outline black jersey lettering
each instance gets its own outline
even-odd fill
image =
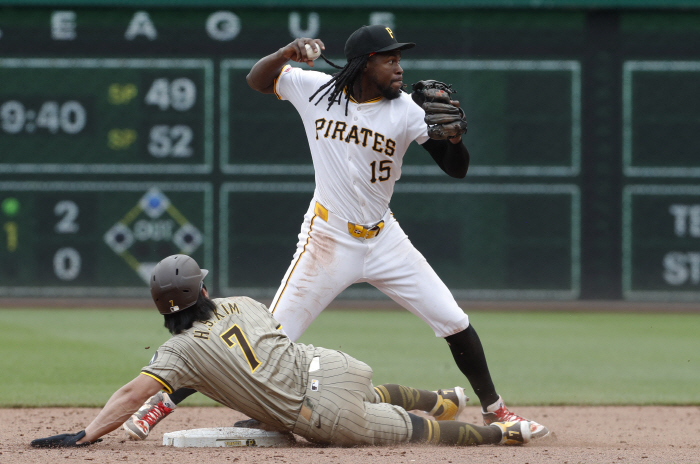
[[[339,134],[338,140],[343,140],[343,135],[347,127],[347,123],[340,121],[336,121],[335,128],[332,135],[331,139],[336,139],[336,135]]]
[[[374,142],[372,148],[375,152],[382,153],[384,148],[380,148],[385,138],[382,134],[375,132],[374,137]]]
[[[360,131],[360,133],[364,135],[362,143],[362,146],[365,147],[367,146],[367,138],[373,134],[373,131],[369,129],[363,128]]]
[[[393,156],[395,152],[395,148],[396,142],[393,140],[387,137],[386,142],[386,146],[384,150],[384,153],[388,156]]]
[[[346,143],[349,143],[351,139],[354,139],[356,145],[360,143],[358,136],[358,127],[354,125],[353,125],[350,130],[345,140]]]
[[[392,160],[385,159],[379,162],[378,170],[380,175],[377,178],[377,161],[373,161],[370,163],[371,169],[371,177],[370,179],[371,183],[376,183],[377,179],[378,181],[383,182],[389,179],[391,175],[391,168]]]
[[[209,338],[209,332],[197,330],[195,330],[193,334],[194,337],[197,338],[208,340]]]
[[[320,118],[315,121],[316,135],[316,139],[319,140],[319,131],[326,130],[323,134],[324,138],[330,138],[334,140],[338,140],[357,145],[361,143],[363,147],[367,147],[370,137],[374,137],[370,144],[373,151],[386,154],[388,156],[393,156],[396,149],[396,142],[382,134],[366,128],[362,128],[355,125],[349,126],[345,121],[337,121]],[[347,130],[347,136],[344,135]]]
[[[332,126],[333,120],[330,120],[328,123],[328,125],[326,131],[324,135],[325,138],[327,138],[329,134],[329,132]]]
[[[326,119],[324,118],[320,118],[315,121],[316,133],[316,140],[318,140],[319,139],[318,134],[318,132],[324,128],[326,121]]]

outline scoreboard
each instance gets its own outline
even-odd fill
[[[0,136],[3,140],[3,159],[0,172],[17,173],[208,173],[212,171],[213,153],[213,64],[211,60],[123,59],[74,59],[0,58],[0,78],[5,84],[0,91]],[[27,158],[27,154],[47,154],[52,152],[59,156],[37,155]],[[167,158],[168,164],[158,162]]]
[[[238,294],[271,299],[291,261],[301,221],[314,190],[314,172],[301,120],[291,104],[250,90],[244,78],[257,60],[300,36],[322,38],[329,60],[342,65],[344,40],[362,24],[387,24],[401,40],[418,43],[401,58],[405,83],[434,78],[452,84],[470,125],[465,141],[472,158],[466,180],[448,178],[419,145],[410,146],[390,207],[406,232],[458,299],[511,299],[544,300],[606,299],[700,301],[700,131],[700,14],[694,10],[458,9],[449,15],[432,9],[269,7],[63,7],[0,7],[0,295],[19,297],[147,297],[149,272],[157,261],[173,253],[190,254],[214,276],[208,286],[217,297]],[[381,298],[370,286],[355,285],[342,294],[343,298]],[[313,69],[331,74],[335,70],[319,59]]]
[[[14,296],[126,297],[141,296],[153,267],[162,257],[177,253],[189,254],[203,265],[212,262],[212,187],[206,183],[172,184],[148,182],[0,182],[0,205],[4,219],[3,230],[5,237],[1,253],[3,265],[0,269],[0,281],[5,295]]]

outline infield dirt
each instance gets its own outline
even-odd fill
[[[64,463],[79,462],[110,463],[191,464],[198,461],[208,463],[333,463],[338,464],[361,463],[496,463],[500,464],[575,463],[666,463],[671,464],[700,463],[700,407],[578,407],[561,407],[517,407],[512,409],[517,413],[541,422],[554,431],[555,439],[537,442],[521,447],[488,446],[463,448],[420,445],[399,445],[383,447],[360,447],[354,448],[314,447],[298,436],[296,446],[285,448],[171,448],[162,446],[162,437],[165,432],[194,428],[229,426],[245,416],[222,407],[181,407],[156,427],[146,441],[128,441],[121,429],[108,434],[101,443],[81,449],[45,450],[30,448],[31,439],[82,430],[94,417],[100,409],[87,408],[0,409],[0,464]],[[469,406],[459,420],[480,424],[479,407]]]

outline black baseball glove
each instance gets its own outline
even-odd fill
[[[432,139],[441,140],[457,137],[467,132],[467,123],[465,114],[463,110],[451,104],[451,94],[456,93],[449,84],[434,80],[422,80],[413,84],[411,96],[415,103],[422,107],[426,114],[425,121],[428,126],[428,134]]]
[[[31,442],[31,447],[42,448],[54,448],[77,447],[84,447],[102,441],[102,439],[98,439],[92,442],[88,442],[79,444],[75,443],[85,436],[85,430],[72,434],[62,434],[44,438],[36,439]]]

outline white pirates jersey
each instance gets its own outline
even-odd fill
[[[414,103],[408,94],[402,92],[400,97],[392,100],[381,98],[358,104],[351,97],[347,110],[344,94],[340,104],[334,102],[328,111],[328,96],[315,103],[326,88],[309,101],[318,88],[330,80],[331,76],[321,72],[309,71],[286,65],[275,81],[274,90],[279,99],[288,100],[293,104],[302,118],[314,165],[316,186],[315,198],[330,211],[347,220],[361,224],[377,223],[388,210],[395,183],[400,177],[403,157],[410,143],[414,140],[421,144],[425,143],[428,139],[424,110]]]
[[[213,300],[217,308],[209,320],[195,322],[192,328],[173,336],[158,349],[150,364],[142,369],[142,373],[159,381],[168,393],[183,387],[192,388],[224,405],[269,424],[291,430],[295,423],[305,395],[308,378],[308,369],[317,349],[310,345],[294,344],[280,331],[280,325],[264,305],[247,297],[232,297]]]

